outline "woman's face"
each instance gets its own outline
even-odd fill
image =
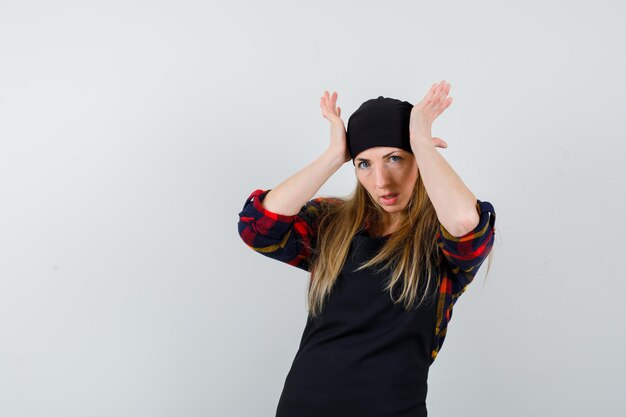
[[[413,153],[395,147],[373,147],[363,151],[356,156],[354,163],[357,178],[371,196],[386,212],[391,213],[401,212],[407,205],[411,197],[418,174],[418,168]],[[382,197],[389,193],[397,195],[389,200]]]

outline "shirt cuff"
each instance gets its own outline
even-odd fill
[[[253,224],[257,233],[267,235],[282,236],[292,225],[294,220],[298,214],[290,215],[285,215],[273,212],[265,208],[261,203],[267,194],[271,189],[264,190],[262,189],[257,189],[250,194],[246,201],[242,210],[239,215],[242,221]]]

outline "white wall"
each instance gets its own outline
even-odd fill
[[[272,416],[305,323],[306,272],[255,254],[238,238],[236,217],[251,190],[271,188],[318,156],[328,146],[328,122],[320,114],[319,99],[324,90],[337,91],[344,121],[365,100],[382,95],[417,102],[432,83],[444,79],[452,83],[453,104],[436,122],[432,132],[450,144],[440,151],[479,199],[490,201],[498,212],[493,262],[485,283],[486,266],[456,305],[446,341],[430,372],[427,407],[433,416],[618,416],[624,410],[624,282],[620,265],[623,260],[626,103],[623,4],[617,1],[432,2],[414,1],[231,2],[109,0],[105,2],[1,0],[0,17],[0,416]],[[318,193],[346,195],[355,187],[353,167],[348,162]]]

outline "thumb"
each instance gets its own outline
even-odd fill
[[[446,142],[442,139],[438,137],[434,137],[431,139],[435,142],[435,146],[443,148],[447,148],[448,146]]]

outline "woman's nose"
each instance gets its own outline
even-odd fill
[[[386,187],[389,183],[389,178],[390,176],[385,166],[380,166],[375,168],[375,184],[378,188],[382,188]]]

